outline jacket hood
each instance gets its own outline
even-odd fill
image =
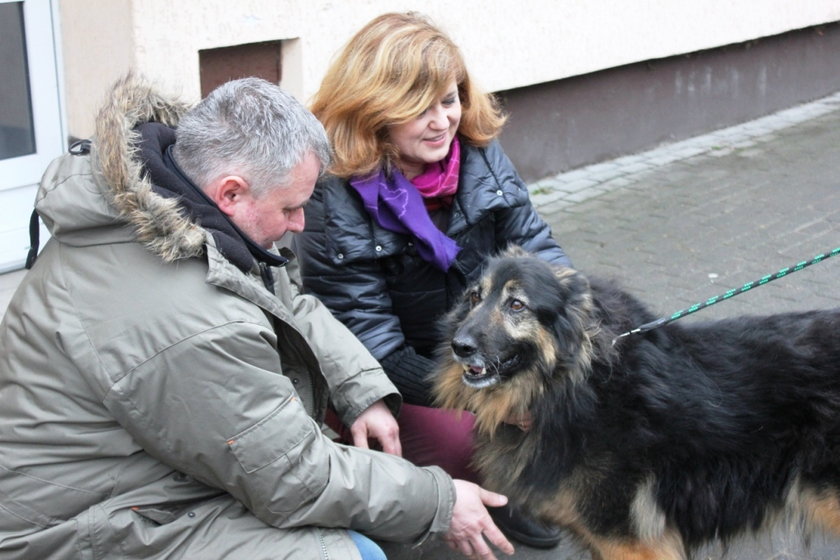
[[[36,205],[38,211],[53,235],[78,245],[87,243],[87,232],[96,230],[96,239],[101,243],[104,230],[110,230],[112,239],[136,240],[167,262],[202,255],[209,237],[204,229],[193,222],[181,212],[177,198],[167,198],[157,194],[138,154],[140,136],[136,129],[143,123],[155,122],[175,128],[182,115],[189,109],[189,105],[160,94],[142,77],[129,74],[114,85],[97,116],[88,165],[86,157],[70,154],[57,159],[44,176]]]

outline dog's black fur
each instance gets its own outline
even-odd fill
[[[656,319],[639,301],[609,283],[586,278],[578,272],[553,266],[516,250],[491,260],[483,277],[445,319],[446,340],[435,389],[441,406],[474,411],[477,425],[477,465],[488,488],[502,492],[548,522],[567,526],[581,537],[598,559],[680,559],[711,538],[726,539],[761,528],[785,512],[801,515],[809,526],[840,532],[840,310],[791,313],[699,323],[671,323],[653,331],[614,340],[617,335]]]

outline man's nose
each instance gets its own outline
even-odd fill
[[[290,214],[288,221],[287,227],[288,231],[296,232],[300,232],[304,230],[305,226],[305,214],[303,209],[299,208]]]

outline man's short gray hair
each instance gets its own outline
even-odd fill
[[[174,156],[180,167],[202,189],[223,175],[239,175],[248,181],[255,196],[261,196],[274,187],[285,184],[292,169],[311,152],[320,160],[322,173],[330,163],[329,143],[322,124],[291,95],[267,81],[257,78],[245,78],[228,82],[218,87],[182,117],[177,127]]]

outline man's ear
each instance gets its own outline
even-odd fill
[[[248,184],[241,176],[225,176],[214,181],[206,191],[207,195],[212,199],[220,210],[226,215],[231,216],[236,215],[237,205],[242,204],[250,195],[250,189]]]

